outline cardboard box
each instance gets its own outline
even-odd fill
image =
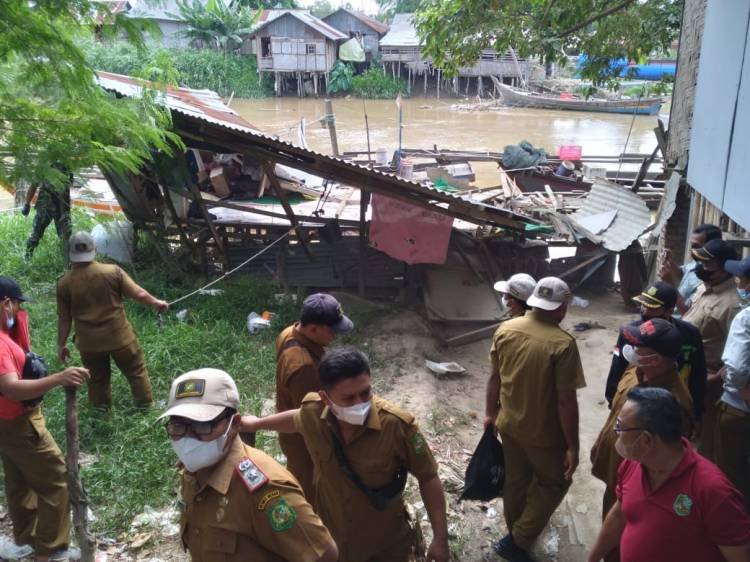
[[[224,174],[224,168],[217,168],[211,171],[210,176],[211,183],[216,194],[222,197],[228,197],[231,193],[229,184]]]

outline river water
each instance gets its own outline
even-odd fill
[[[653,129],[657,124],[657,116],[637,116],[587,112],[557,111],[521,108],[504,108],[493,111],[458,111],[450,109],[452,104],[473,102],[451,99],[417,98],[403,99],[403,147],[408,148],[431,148],[436,144],[439,148],[486,151],[502,151],[505,146],[525,140],[556,154],[559,146],[571,144],[583,146],[583,156],[617,155],[623,152],[651,152],[656,145]],[[311,149],[331,154],[329,130],[318,123],[325,112],[323,99],[283,97],[254,100],[234,100],[232,106],[240,115],[265,133],[278,136],[283,140],[298,143],[298,124],[303,118],[306,122],[306,139]],[[364,114],[368,116],[371,149],[386,148],[390,155],[398,146],[398,108],[393,100],[334,99],[333,104],[340,151],[367,151],[367,142]],[[498,182],[494,164],[474,164],[478,185],[491,185]],[[624,146],[632,123],[632,129],[626,151]],[[669,110],[666,104],[661,110]]]

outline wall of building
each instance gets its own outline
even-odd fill
[[[379,35],[372,29],[353,16],[343,11],[339,11],[328,16],[323,20],[334,28],[352,37],[357,33],[362,37],[365,52],[373,55],[379,51]]]
[[[327,39],[322,35],[292,16],[281,16],[259,31],[255,40],[255,47],[258,58],[259,69],[287,72],[328,72],[335,63],[337,56],[335,43]],[[270,48],[270,56],[265,56],[269,52],[262,47],[267,43]]]

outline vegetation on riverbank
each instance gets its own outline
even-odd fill
[[[173,48],[168,49],[160,47],[150,46],[140,52],[132,45],[122,42],[100,42],[88,41],[81,45],[87,60],[95,69],[129,75],[140,75],[150,67],[163,68],[165,64],[170,65],[176,72],[175,81],[182,86],[197,89],[210,89],[225,97],[233,96],[240,98],[262,98],[273,94],[273,83],[258,74],[256,57],[251,55],[236,55],[211,49]]]

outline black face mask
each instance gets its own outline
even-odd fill
[[[702,281],[706,282],[710,280],[715,272],[713,271],[706,270],[703,265],[699,263],[696,266],[694,270],[695,275]]]

